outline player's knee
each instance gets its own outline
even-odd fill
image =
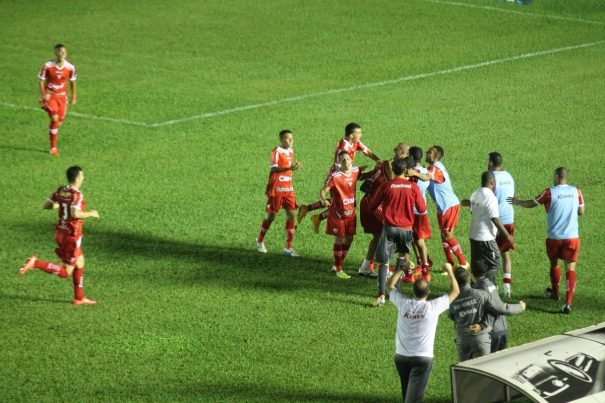
[[[267,221],[271,223],[272,222],[274,221],[275,217],[275,213],[271,212],[272,213],[269,213],[267,217]]]
[[[75,268],[75,266],[70,265],[66,265],[65,268],[66,271],[69,276],[71,276],[72,275]]]
[[[76,266],[80,269],[82,269],[84,267],[85,259],[83,255],[80,255],[77,260],[76,262]]]
[[[56,115],[52,115],[51,118],[53,122],[58,122],[59,120],[59,115],[55,114]]]

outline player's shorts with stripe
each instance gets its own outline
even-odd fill
[[[402,253],[409,253],[410,244],[413,240],[413,233],[412,229],[406,229],[384,225],[379,242],[376,250],[375,261],[379,263],[388,263],[393,253],[393,252]]]
[[[414,240],[426,239],[430,239],[432,235],[428,214],[423,214],[421,215],[414,215],[414,222],[413,226]]]
[[[449,208],[442,213],[437,213],[438,223],[442,234],[453,232],[458,223],[459,217],[459,205],[456,205]]]
[[[567,262],[577,262],[578,255],[580,247],[580,238],[572,238],[570,239],[564,239],[560,240],[546,239],[546,248],[549,259],[561,259]]]
[[[282,207],[291,210],[296,210],[298,207],[294,193],[292,193],[285,196],[270,196],[267,201],[266,210],[268,214],[272,212],[276,214],[280,211]]]
[[[67,110],[67,97],[58,95],[51,95],[49,100],[44,103],[44,108],[47,112],[51,119],[53,115],[58,115],[59,121],[63,123]]]
[[[354,236],[356,233],[356,224],[357,220],[355,215],[348,217],[340,218],[331,211],[330,210],[327,221],[326,234],[334,236],[339,238],[343,238],[347,236]]]
[[[506,252],[510,250],[514,250],[516,246],[514,243],[509,242],[507,238],[502,234],[498,233],[497,237],[496,238],[496,242],[501,253],[502,252]],[[510,235],[513,236],[514,234],[514,224],[504,224],[504,226],[507,230]]]
[[[382,231],[383,226],[382,221],[382,208],[380,205],[376,211],[370,210],[369,206],[370,198],[372,198],[368,195],[366,195],[361,199],[360,206],[360,221],[365,233],[376,235],[380,235]]]
[[[55,252],[62,262],[66,264],[66,265],[75,266],[77,261],[78,257],[82,255],[81,244],[82,237],[72,236],[61,230],[55,230],[55,240],[58,246],[55,250]]]

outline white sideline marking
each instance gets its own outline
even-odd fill
[[[151,127],[147,123],[129,120],[125,119],[105,117],[101,116],[92,115],[76,112],[69,111],[68,114],[74,116],[86,119],[105,121],[116,123],[119,123],[144,127]],[[15,109],[35,111],[40,112],[44,112],[41,108],[37,108],[17,105],[9,103],[0,102],[0,106]]]
[[[524,15],[528,16],[562,20],[586,23],[586,24],[605,25],[605,22],[601,21],[581,19],[580,18],[568,17],[553,15],[548,15],[529,12],[524,12],[489,6],[484,6],[453,1],[435,0],[420,0],[420,1],[438,4],[447,5],[457,6],[487,10],[513,14]]]
[[[605,40],[575,45],[574,45],[502,58],[474,64],[470,64],[443,70],[401,77],[389,80],[358,85],[297,96],[280,99],[266,102],[247,105],[239,107],[201,114],[180,119],[175,119],[147,125],[152,128],[161,127],[194,120],[203,119],[229,114],[237,112],[282,104],[334,94],[374,88],[408,81],[412,81],[436,76],[449,74],[467,70],[475,69],[502,63],[573,50],[595,46],[605,43]]]
[[[69,113],[74,116],[88,119],[106,121],[149,128],[155,128],[167,126],[189,121],[204,119],[248,110],[259,109],[265,107],[283,104],[335,94],[375,88],[404,82],[411,81],[485,67],[498,64],[579,49],[605,44],[605,40],[534,52],[476,63],[432,72],[416,74],[378,82],[374,82],[290,97],[259,103],[246,105],[218,111],[210,112],[183,118],[154,123],[148,123],[123,119],[119,119],[73,112]],[[0,102],[0,106],[16,109],[38,111],[42,109]],[[421,0],[435,2],[438,0]]]

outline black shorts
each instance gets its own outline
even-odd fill
[[[375,256],[375,261],[378,263],[388,264],[394,250],[398,253],[409,253],[409,249],[410,245],[413,240],[413,233],[412,228],[408,230],[396,227],[386,226],[386,224],[383,228],[377,248]]]

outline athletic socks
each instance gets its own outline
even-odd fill
[[[64,266],[52,262],[48,262],[36,260],[34,266],[36,268],[40,269],[45,272],[63,278],[67,278],[69,276]]]
[[[366,258],[364,258],[364,260],[360,268],[360,270],[366,270],[370,268],[370,266],[371,260],[369,260]]]
[[[557,297],[559,296],[559,286],[561,275],[561,271],[559,266],[550,269],[550,274],[551,286],[554,296]],[[575,271],[574,273],[574,287],[575,285]]]
[[[451,250],[449,243],[445,242],[443,242],[442,245],[443,249],[446,259],[449,264],[453,265],[455,264],[454,260],[454,256]]]
[[[449,238],[445,241],[449,246],[451,250],[456,256],[460,264],[461,265],[465,265],[468,263],[467,262],[456,239],[454,237],[450,237],[452,238]],[[452,265],[453,263],[453,258],[452,260]]]
[[[271,225],[271,222],[265,219],[262,223],[260,232],[256,241],[260,243],[264,241],[264,238]]]
[[[343,262],[347,255],[351,245],[349,244],[343,244],[341,245],[342,255],[342,260]]]
[[[575,289],[576,281],[576,272],[574,271],[567,271],[566,274],[566,302],[564,302],[568,305],[571,305],[572,303],[573,298]]]
[[[286,221],[285,226],[286,244],[286,248],[288,249],[292,248],[292,244],[294,237],[295,226],[294,225],[294,221]]]
[[[321,201],[317,201],[311,204],[307,205],[308,211],[311,211],[319,209],[323,207]]]
[[[57,148],[57,144],[59,127],[59,122],[57,121],[51,121],[49,127],[50,147],[53,148]]]
[[[504,273],[503,276],[503,283],[511,284],[512,282],[512,273]]]
[[[335,266],[337,271],[342,271],[342,263],[343,259],[342,250],[342,245],[338,244],[334,244],[333,246],[334,266]]]
[[[84,298],[83,291],[83,275],[84,269],[82,268],[75,268],[73,272],[72,279],[74,290],[74,298],[78,300],[82,300]]]

